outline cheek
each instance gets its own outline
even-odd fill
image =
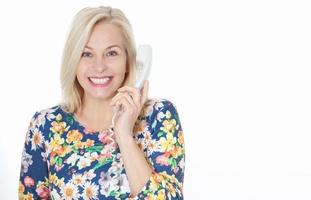
[[[77,70],[76,74],[77,73],[76,75],[77,79],[80,84],[80,85],[84,85],[82,84],[86,81],[85,72],[85,68],[84,70],[83,66],[78,66]]]
[[[123,69],[118,69],[114,70],[114,73],[119,76],[121,76],[125,75],[125,71],[126,72],[124,67],[124,69],[122,68]]]
[[[117,63],[115,65],[114,71],[119,74],[125,74],[126,70],[126,60],[122,60],[124,59],[121,60]]]

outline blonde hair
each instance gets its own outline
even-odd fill
[[[83,90],[76,77],[76,70],[81,57],[82,52],[86,44],[95,25],[100,22],[113,24],[119,28],[123,36],[126,55],[126,67],[128,71],[123,82],[122,86],[127,85],[133,87],[136,73],[136,51],[134,38],[131,24],[122,11],[116,8],[102,6],[97,7],[86,7],[79,11],[75,16],[71,26],[63,52],[61,68],[61,77],[62,101],[60,104],[65,111],[73,113],[79,109],[82,104]]]

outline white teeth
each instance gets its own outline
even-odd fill
[[[96,84],[103,84],[107,83],[110,79],[109,77],[104,77],[106,78],[90,78],[91,81]]]

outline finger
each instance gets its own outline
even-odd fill
[[[135,109],[137,109],[138,108],[133,99],[131,98],[133,97],[129,97],[131,96],[127,93],[126,92],[123,96],[123,98],[126,98],[130,105]]]
[[[118,94],[113,97],[110,103],[110,105],[114,105],[116,101],[117,101],[122,98],[125,93],[123,92],[119,92]]]
[[[110,105],[114,104],[112,103],[115,102],[115,100],[119,98],[123,93],[119,92],[121,93],[117,93],[112,99],[111,98]]]
[[[130,103],[127,98],[123,98],[118,101],[118,105],[121,106],[123,112],[125,111],[129,111],[127,110],[131,109],[132,105]]]
[[[126,92],[130,93],[133,98],[135,102],[140,103],[141,95],[141,91],[140,89],[133,87],[125,86],[123,87],[118,89],[119,92]]]
[[[132,92],[139,91],[140,91],[140,89],[133,87],[128,86],[124,86],[120,88],[119,87],[118,91],[123,91],[128,90]]]
[[[136,104],[135,103],[132,98],[128,93],[122,93],[122,95],[119,95],[117,99],[114,99],[113,103],[112,101],[110,105],[113,106],[115,104],[118,109],[120,103],[123,98],[127,99],[127,100],[132,107],[137,110],[140,107]]]
[[[142,92],[141,105],[143,106],[145,103],[148,97],[149,85],[149,81],[147,80],[145,80],[144,83],[143,91]]]

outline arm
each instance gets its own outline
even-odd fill
[[[146,161],[145,156],[141,150],[129,140],[126,152],[127,156],[122,153],[126,170],[131,188],[131,195],[134,200],[141,199],[153,199],[157,198],[164,199],[183,199],[183,184],[184,170],[185,154],[182,129],[179,119],[177,111],[172,103],[168,101],[164,101],[158,112],[157,110],[150,118],[150,124],[152,124],[151,130],[152,138],[148,146],[148,157]]]
[[[19,194],[19,199],[49,199],[48,180],[48,171],[44,143],[44,137],[41,129],[42,127],[40,123],[37,118],[39,113],[36,113],[32,118],[27,131],[22,157],[20,174],[18,194]]]

